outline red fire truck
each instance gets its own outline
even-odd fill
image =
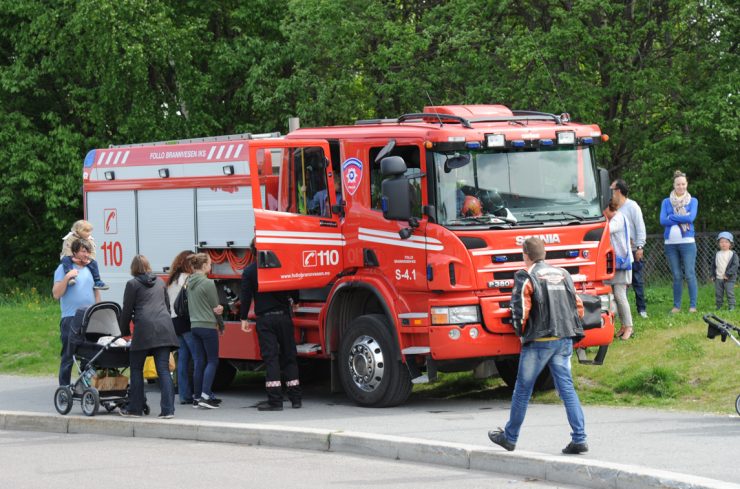
[[[117,146],[89,151],[83,170],[85,217],[95,225],[101,276],[112,286],[103,299],[120,301],[133,255],[146,254],[156,272],[165,274],[174,256],[183,249],[208,252],[214,263],[212,272],[225,306],[226,330],[220,341],[219,384],[227,384],[238,368],[254,366],[261,360],[255,333],[242,333],[238,321],[240,271],[250,259],[247,245],[256,237],[260,290],[300,289],[300,299],[294,306],[295,336],[301,358],[330,360],[333,389],[341,388],[356,404],[387,407],[405,402],[414,383],[434,380],[438,372],[472,370],[479,376],[498,374],[511,386],[515,380],[520,344],[511,326],[509,305],[515,271],[524,267],[520,245],[528,236],[539,236],[546,242],[548,262],[569,270],[580,293],[594,297],[602,319],[577,346],[579,361],[601,363],[613,336],[612,296],[604,281],[613,275],[614,260],[603,210],[609,198],[608,172],[595,166],[594,144],[607,139],[598,126],[572,123],[567,115],[512,110],[500,105],[426,106],[423,111],[394,118],[357,121],[355,125],[297,129],[287,134],[251,134]],[[538,385],[545,387],[552,381],[545,371]],[[598,352],[594,360],[586,360],[586,347]]]

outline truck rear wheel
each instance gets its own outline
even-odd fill
[[[391,334],[391,327],[383,315],[374,314],[361,316],[351,322],[340,341],[339,362],[339,373],[343,389],[350,399],[362,406],[385,407],[396,405],[405,401],[411,392],[412,384],[407,367],[398,359],[400,356]]]
[[[519,357],[511,359],[494,360],[496,366],[500,376],[506,385],[513,389],[515,385],[518,371],[519,361]],[[540,374],[535,382],[534,389],[536,391],[543,391],[552,390],[554,387],[554,382],[548,366]]]

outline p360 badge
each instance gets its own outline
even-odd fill
[[[513,281],[511,280],[494,280],[488,282],[488,287],[491,288],[497,288],[512,287],[513,285]]]

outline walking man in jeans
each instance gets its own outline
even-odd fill
[[[504,428],[487,432],[491,441],[509,451],[514,451],[536,379],[545,367],[549,366],[557,391],[565,406],[568,421],[571,427],[571,442],[561,451],[566,454],[578,454],[587,452],[584,416],[573,382],[571,371],[571,359],[574,341],[583,337],[583,327],[580,319],[584,314],[583,305],[575,290],[572,279],[566,270],[545,264],[545,243],[540,238],[530,237],[523,243],[523,258],[527,269],[516,272],[511,304],[513,326],[522,343],[517,378],[512,398],[509,421]]]

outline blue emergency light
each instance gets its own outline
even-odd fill
[[[87,154],[84,161],[84,167],[87,168],[92,167],[94,163],[95,159],[96,150],[90,150]]]

